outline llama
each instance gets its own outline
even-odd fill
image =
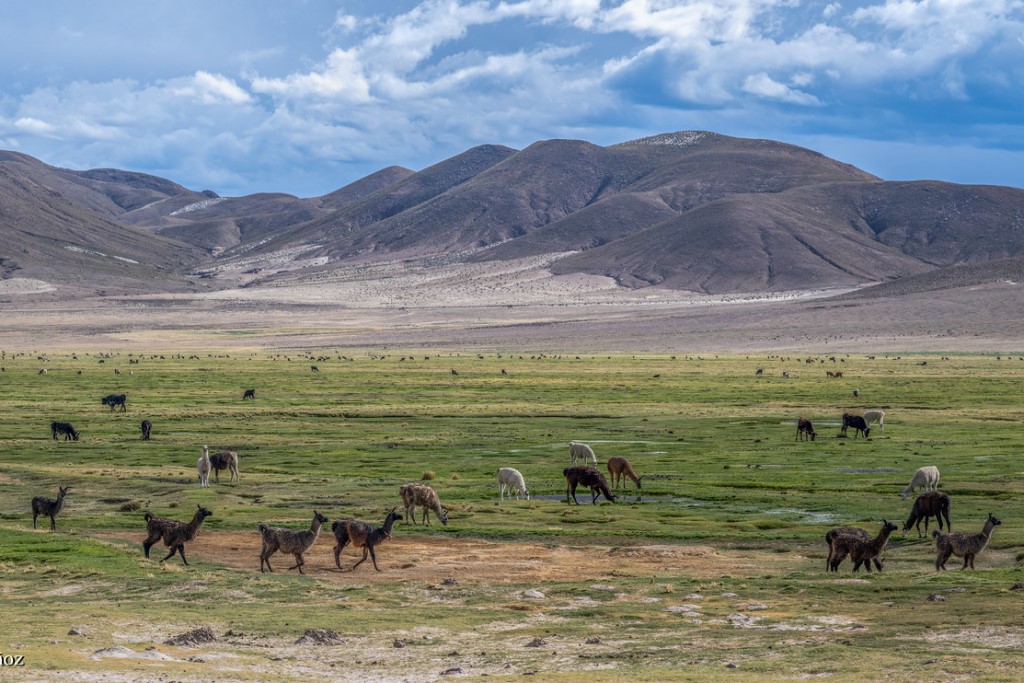
[[[150,420],[143,420],[141,423],[141,440],[150,440],[152,427],[152,424]]]
[[[32,498],[31,505],[33,516],[33,528],[37,529],[37,518],[41,515],[50,517],[51,523],[51,531],[55,531],[55,517],[62,511],[67,493],[71,487],[59,487],[59,496],[55,499],[50,499],[44,496],[37,496]]]
[[[626,476],[635,483],[637,490],[641,489],[641,478],[637,475],[628,459],[620,456],[614,456],[607,459],[607,468],[612,479],[613,486],[621,485],[624,489]]]
[[[260,569],[263,574],[265,565],[267,571],[273,572],[268,558],[279,550],[285,553],[293,554],[296,559],[296,564],[288,569],[299,569],[299,573],[304,573],[302,568],[304,564],[303,554],[313,546],[319,534],[322,524],[327,523],[328,519],[318,512],[314,510],[311,524],[309,530],[300,530],[278,527],[273,527],[261,522],[258,526],[262,539],[262,547],[260,557]]]
[[[933,491],[937,489],[940,479],[940,473],[937,467],[933,466],[925,466],[916,470],[910,482],[901,493],[901,498],[905,499],[918,488],[922,488],[927,491]]]
[[[839,536],[850,536],[865,541],[870,541],[870,533],[861,528],[845,526],[831,529],[825,534],[825,542],[830,547],[826,561],[826,572],[831,569],[833,558],[833,540]]]
[[[143,543],[145,556],[149,559],[151,547],[158,541],[162,540],[165,546],[170,547],[170,552],[161,561],[165,561],[179,553],[184,564],[188,565],[184,549],[185,543],[193,540],[196,536],[205,519],[213,514],[210,510],[198,504],[197,509],[191,521],[187,524],[176,520],[156,516],[147,511],[144,516],[147,526],[147,538]]]
[[[578,460],[582,460],[584,463],[589,462],[595,468],[597,464],[597,459],[595,453],[589,445],[583,443],[572,441],[569,447],[571,459],[570,465],[575,466]]]
[[[611,493],[605,479],[601,473],[595,469],[588,467],[571,467],[563,470],[563,475],[566,479],[567,485],[567,502],[570,496],[578,506],[578,501],[575,495],[578,486],[582,485],[590,488],[592,495],[592,504],[596,504],[596,499],[599,494],[603,494],[609,502],[614,502],[615,498]]]
[[[945,570],[945,565],[951,554],[964,558],[963,570],[970,566],[974,570],[974,559],[988,544],[994,527],[1000,525],[1002,521],[989,514],[981,532],[977,533],[955,532],[957,533],[944,532],[937,530],[933,531],[933,537],[936,542],[937,555],[935,564],[936,570]]]
[[[53,421],[51,424],[51,431],[53,440],[58,440],[58,435],[63,435],[65,441],[70,440],[78,441],[80,436],[79,433],[70,423],[57,421]]]
[[[199,483],[200,487],[203,488],[209,487],[209,476],[211,469],[211,462],[208,450],[208,446],[204,445],[202,451],[202,455],[197,461],[197,467]]]
[[[394,522],[404,517],[396,512],[396,507],[392,509],[386,516],[382,526],[376,527],[366,523],[353,520],[336,521],[331,527],[337,541],[334,551],[336,564],[341,570],[340,555],[345,546],[350,543],[355,548],[363,548],[363,557],[353,565],[352,571],[366,560],[369,555],[376,570],[381,571],[377,565],[374,548],[385,541],[391,539]]]
[[[846,436],[848,427],[853,427],[855,430],[855,438],[861,434],[866,438],[868,438],[871,430],[862,416],[845,413],[842,416],[842,420],[841,435]]]
[[[511,499],[514,490],[517,501],[522,493],[528,501],[530,496],[527,489],[523,476],[517,469],[505,467],[497,469],[497,476],[500,499],[503,500],[506,488]]]
[[[852,572],[857,572],[862,564],[870,573],[872,560],[878,571],[882,572],[882,565],[880,557],[892,532],[898,528],[896,524],[883,519],[883,525],[878,535],[873,540],[864,540],[855,536],[838,535],[833,538],[831,548],[831,570],[837,573],[839,564],[849,554],[854,564]]]
[[[248,389],[244,391],[243,400],[250,399],[255,400],[255,389]]]
[[[940,530],[943,528],[943,517],[945,517],[947,531],[951,531],[951,525],[949,517],[950,499],[947,494],[936,491],[929,491],[918,496],[913,505],[910,514],[903,527],[904,535],[912,526],[916,526],[919,537],[923,537],[919,526],[923,519],[925,526],[925,535],[927,534],[930,517],[935,517]]]
[[[235,481],[240,480],[238,469],[239,455],[234,451],[220,451],[210,457],[210,464],[215,477],[215,481],[219,484],[219,471],[224,470],[229,470],[230,474],[229,481]]]
[[[115,407],[120,406],[122,412],[126,412],[126,394],[115,395],[114,393],[101,399],[101,404],[110,406],[111,412],[115,411]]]
[[[873,422],[877,423],[881,431],[884,431],[884,422],[885,412],[882,410],[870,410],[863,413],[863,417],[866,423],[869,425]]]
[[[805,419],[801,417],[797,422],[797,434],[796,439],[802,441],[808,438],[812,441],[816,441],[816,435],[811,421]]]
[[[423,525],[429,525],[429,510],[433,510],[444,526],[448,524],[448,513],[441,504],[436,493],[430,486],[416,483],[410,483],[399,488],[403,500],[407,524],[411,521],[415,526],[415,507],[420,506],[423,510]]]

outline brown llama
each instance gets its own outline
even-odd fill
[[[213,455],[209,456],[210,466],[215,476],[215,481],[219,483],[219,471],[227,469],[230,473],[229,481],[237,481],[240,479],[238,469],[239,456],[237,452],[233,451],[221,451]]]
[[[353,565],[352,571],[366,560],[369,555],[376,570],[381,571],[377,565],[374,548],[383,542],[391,539],[394,522],[403,518],[394,507],[386,516],[382,526],[376,527],[366,523],[354,520],[340,520],[333,523],[332,530],[337,541],[334,551],[336,564],[341,570],[340,555],[345,546],[350,543],[355,548],[363,548],[363,557]]]
[[[423,525],[429,525],[429,510],[433,510],[444,526],[448,524],[448,514],[440,502],[436,493],[430,486],[416,483],[410,483],[400,487],[400,493],[403,500],[406,517],[406,523],[416,524],[415,509],[419,505],[423,510]]]
[[[192,541],[197,534],[205,519],[214,513],[201,505],[197,505],[197,509],[190,523],[184,523],[177,520],[155,516],[150,512],[146,512],[144,516],[147,526],[147,538],[143,543],[145,556],[149,559],[151,547],[158,541],[162,540],[165,546],[170,547],[170,553],[159,561],[163,562],[179,553],[184,564],[188,565],[184,549],[185,543]]]
[[[880,557],[892,532],[898,528],[896,524],[883,519],[883,525],[878,535],[873,540],[865,540],[852,536],[837,535],[832,541],[831,555],[832,559],[831,570],[837,573],[839,564],[849,554],[854,564],[853,571],[857,572],[862,564],[870,573],[872,560],[879,572],[883,571]]]
[[[802,441],[808,438],[812,441],[816,441],[816,435],[811,421],[801,417],[797,422],[797,434],[796,439]]]
[[[614,502],[615,498],[611,493],[604,477],[599,471],[590,467],[571,467],[563,469],[563,475],[566,479],[567,485],[567,502],[570,497],[578,506],[578,501],[575,496],[577,487],[581,485],[591,488],[592,498],[592,504],[596,504],[597,495],[603,494],[609,502]]]
[[[285,553],[293,554],[296,559],[296,564],[288,569],[299,569],[299,573],[304,573],[302,568],[304,564],[304,553],[312,547],[318,537],[322,524],[329,522],[326,517],[314,510],[311,524],[309,530],[300,530],[278,527],[273,527],[261,522],[258,526],[262,539],[262,547],[260,557],[260,569],[263,574],[265,565],[267,571],[273,572],[268,558],[279,550]]]
[[[152,428],[152,424],[150,420],[143,420],[141,423],[141,440],[150,440]]]
[[[903,529],[904,535],[912,526],[916,527],[919,537],[922,537],[920,526],[922,519],[925,524],[925,535],[928,533],[929,517],[935,517],[940,530],[943,528],[943,516],[946,523],[946,530],[951,532],[951,525],[949,517],[950,499],[947,494],[936,491],[929,491],[918,496],[913,505],[909,516],[904,524]]]
[[[624,489],[626,476],[635,483],[637,490],[641,489],[641,477],[637,476],[629,460],[624,457],[618,456],[608,457],[607,464],[607,468],[612,479],[612,484],[617,487],[621,484]]]
[[[936,542],[937,555],[935,564],[936,570],[945,570],[945,565],[951,554],[964,558],[963,570],[969,566],[973,571],[975,556],[984,550],[988,544],[994,527],[1003,523],[990,513],[981,532],[975,533],[958,532],[954,533],[949,533],[938,530],[933,531],[933,537]]]
[[[846,526],[830,529],[825,536],[825,541],[829,548],[828,555],[826,561],[826,571],[830,570],[832,566],[833,554],[832,544],[834,539],[840,535],[853,537],[865,541],[869,541],[871,537],[869,532],[863,529],[855,527]]]
[[[32,498],[31,505],[33,516],[33,529],[37,528],[37,518],[41,515],[50,517],[51,523],[51,531],[55,531],[55,517],[60,513],[63,508],[66,495],[71,487],[59,487],[59,496],[55,499],[50,499],[44,496],[37,496]]]

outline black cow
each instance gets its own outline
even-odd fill
[[[101,399],[101,404],[110,406],[112,413],[117,405],[121,406],[121,412],[126,412],[126,394],[115,395],[111,394]]]

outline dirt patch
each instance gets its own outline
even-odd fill
[[[362,556],[346,548],[341,557],[342,570],[335,567],[332,540],[321,539],[305,556],[305,574],[321,579],[368,584],[393,583],[397,572],[405,580],[439,584],[452,577],[463,583],[522,583],[527,576],[531,582],[562,581],[590,581],[622,575],[646,576],[668,571],[685,573],[700,578],[720,577],[724,572],[736,576],[758,574],[757,561],[743,554],[721,553],[708,546],[661,545],[576,547],[533,543],[508,543],[440,537],[399,537],[377,548],[378,563],[382,571],[377,573],[367,561],[353,572],[350,567]],[[188,557],[196,561],[210,562],[245,571],[258,571],[260,543],[256,532],[203,532],[187,549]],[[292,556],[278,553],[270,558],[276,572],[285,572],[295,562]],[[140,534],[98,534],[98,538],[142,544]],[[156,560],[163,556],[154,549],[151,555]],[[180,565],[180,559],[174,558],[169,561]]]

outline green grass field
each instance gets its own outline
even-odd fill
[[[0,655],[23,657],[24,666],[3,665],[0,678],[48,681],[59,670],[89,681],[118,673],[135,680],[435,680],[447,669],[460,668],[457,680],[513,680],[531,672],[553,681],[793,679],[1012,680],[1024,662],[1021,633],[1024,475],[1024,362],[1018,356],[844,355],[808,363],[795,357],[464,354],[411,350],[384,356],[329,350],[290,354],[97,356],[14,354],[8,349],[0,366],[0,573],[4,615]],[[382,580],[367,563],[352,573],[332,572],[319,557],[300,577],[277,555],[274,575],[259,575],[257,522],[302,527],[316,508],[333,520],[349,516],[379,523],[388,509],[401,504],[397,488],[426,474],[451,514],[448,526],[396,526],[396,538],[506,543],[510,557],[527,544],[619,552],[616,569],[580,567],[577,581],[523,572],[478,576],[468,555],[450,569],[453,585],[404,578],[397,543],[377,553],[388,562]],[[824,573],[825,530],[851,523],[876,532],[884,517],[902,524],[913,500],[898,496],[918,466],[938,465],[956,530],[978,531],[989,511],[1004,521],[972,571],[934,571],[934,545],[912,531],[892,535],[883,574]],[[215,510],[199,536],[253,539],[248,569],[191,550],[189,567],[142,557],[143,510],[187,520],[198,503]],[[608,455],[625,455],[643,477],[642,497],[629,489],[621,502],[567,505],[563,477],[571,439],[591,443],[603,469]],[[194,466],[202,445],[241,453],[241,482],[198,488]],[[668,554],[657,571],[638,570],[623,549],[632,547],[713,548],[697,571]],[[54,532],[32,529],[29,500],[73,486]],[[885,409],[887,425],[867,439],[838,438],[841,413]],[[502,465],[520,468],[534,497],[498,505],[495,470]],[[164,639],[205,624],[218,634],[217,642],[195,648],[163,645]],[[346,644],[326,647],[292,645],[307,627],[333,629]],[[82,434],[79,442],[52,441],[48,424],[54,420],[70,421]],[[817,442],[796,442],[794,421],[802,416],[815,422]],[[108,393],[128,393],[128,412],[112,412],[99,401]],[[95,652],[117,646],[154,658],[100,657]],[[153,440],[140,441],[139,422],[153,421]],[[334,539],[327,533],[317,543],[327,555]],[[522,597],[530,588],[545,594],[540,600]]]

